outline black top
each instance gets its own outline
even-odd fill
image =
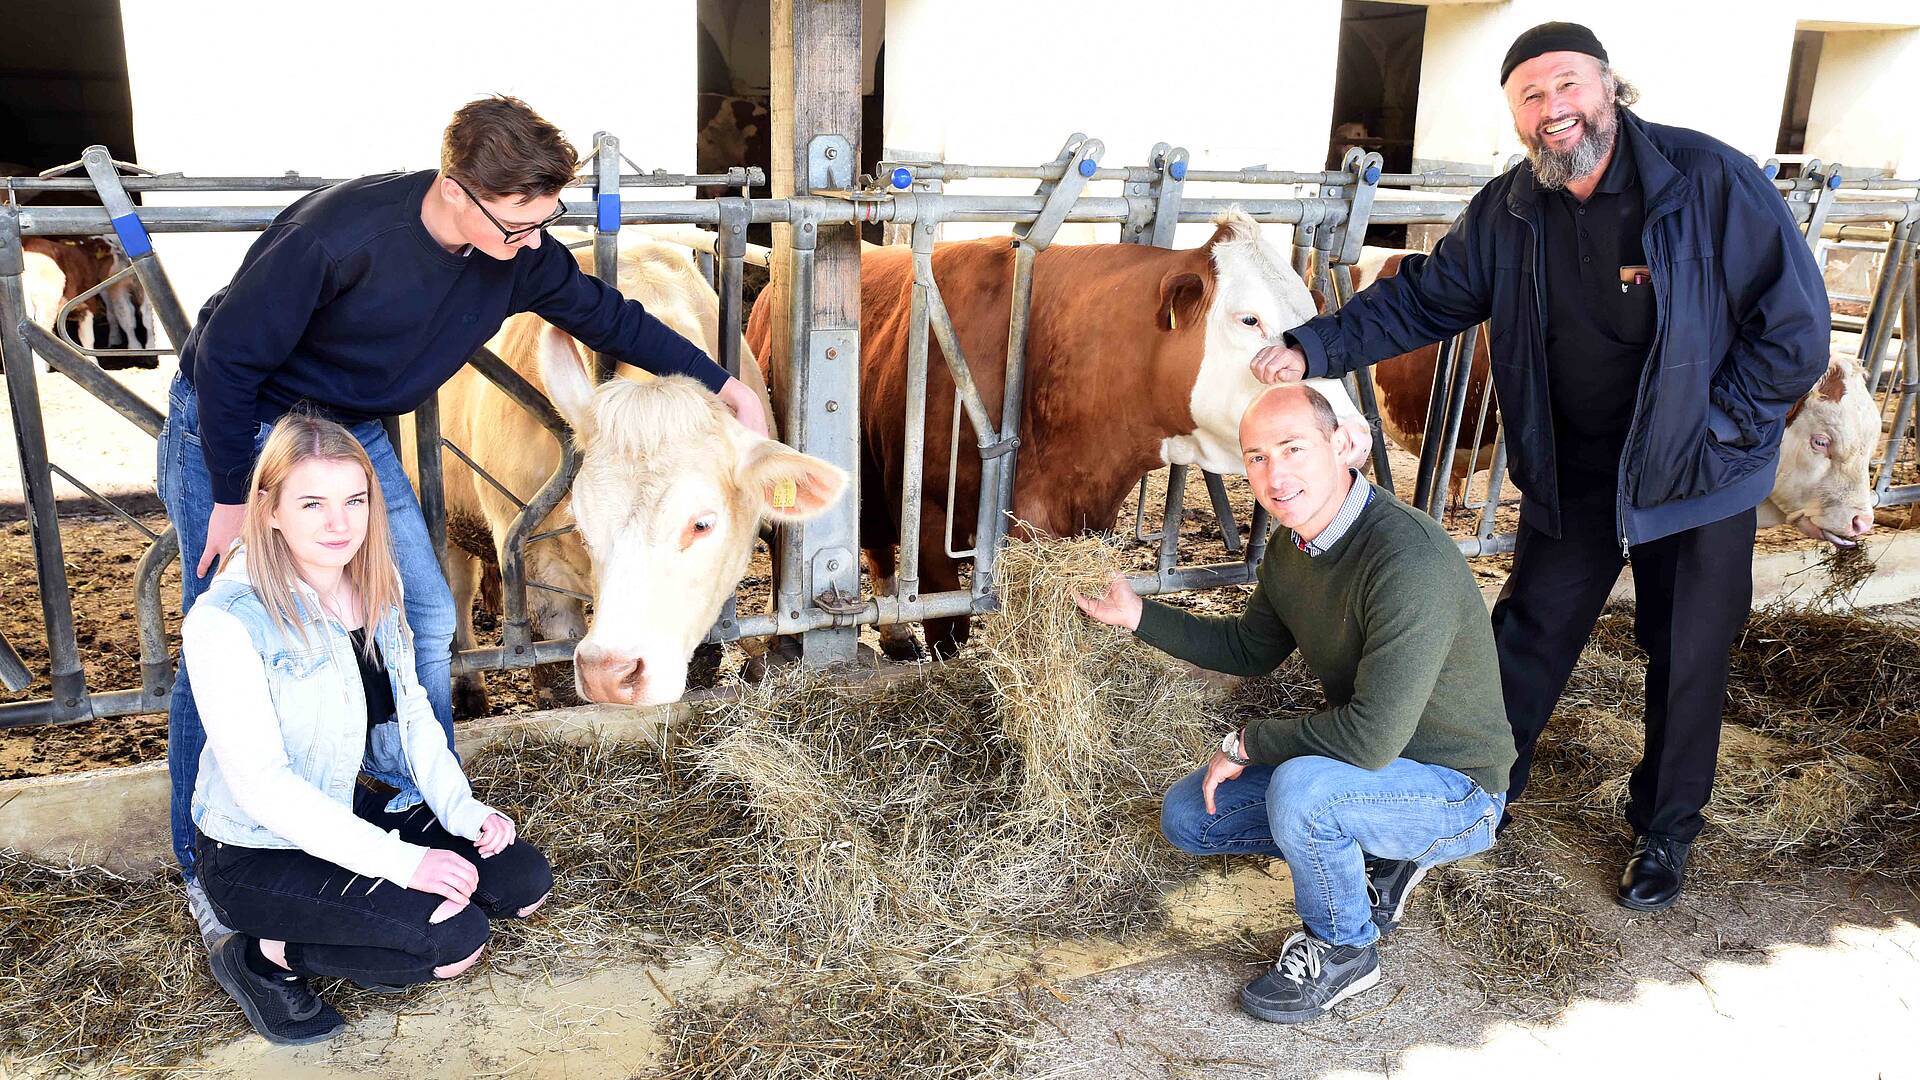
[[[455,374],[510,314],[532,310],[589,346],[659,375],[690,375],[717,392],[729,378],[703,351],[609,286],[582,271],[566,247],[543,234],[538,247],[523,246],[507,261],[476,252],[450,253],[431,236],[421,217],[421,206],[437,174],[429,171],[361,177],[312,193],[289,206],[253,244],[229,285],[208,300],[180,353],[180,367],[200,398],[199,430],[216,503],[244,503],[258,422],[270,423],[302,401],[344,424],[410,412]]]
[[[374,727],[381,723],[392,721],[395,717],[396,705],[389,677],[379,656],[377,643],[374,648],[374,658],[370,660],[367,655],[367,629],[361,628],[350,631],[356,663],[358,667],[367,708],[369,748]]]
[[[1554,419],[1556,459],[1563,492],[1571,494],[1594,489],[1613,491],[1642,372],[1655,332],[1655,303],[1652,283],[1622,283],[1622,267],[1644,267],[1648,262],[1643,248],[1644,196],[1628,138],[1619,137],[1610,164],[1585,204],[1564,190],[1543,191],[1545,343]]]

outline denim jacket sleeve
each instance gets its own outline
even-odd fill
[[[240,619],[217,605],[196,603],[182,627],[184,660],[190,676],[199,687],[220,687],[219,692],[196,695],[209,749],[235,802],[253,821],[313,856],[367,876],[385,878],[403,886],[411,880],[428,848],[406,842],[354,814],[350,807],[332,799],[293,770],[276,720],[264,661]]]
[[[1471,204],[1431,253],[1406,255],[1394,276],[1380,279],[1360,292],[1340,310],[1315,318],[1287,333],[1287,340],[1307,354],[1306,378],[1337,378],[1349,372],[1444,339],[1487,320],[1493,290],[1490,252],[1485,251],[1480,215],[1505,211],[1486,196],[1497,186],[1490,186]]]
[[[1786,205],[1760,171],[1744,160],[1726,163],[1726,212],[1719,257],[1735,332],[1727,357],[1712,381],[1709,425],[1723,442],[1742,447],[1756,446],[1773,439],[1777,425],[1826,370],[1830,349],[1830,312],[1823,277]]]
[[[495,810],[475,798],[461,764],[446,742],[444,731],[432,713],[428,699],[410,663],[396,667],[402,696],[396,702],[406,754],[414,783],[439,822],[450,833],[471,840],[477,839],[482,824]]]

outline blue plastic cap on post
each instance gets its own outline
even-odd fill
[[[1840,174],[1835,173],[1828,176],[1825,185],[1829,190],[1835,190],[1840,187],[1843,179]]]
[[[1097,170],[1097,164],[1093,159],[1084,159],[1079,163],[1078,170],[1079,174],[1084,178],[1091,178]]]
[[[1183,181],[1187,171],[1187,163],[1184,161],[1176,161],[1169,167],[1169,173],[1174,180],[1178,181]]]
[[[120,240],[125,254],[130,258],[137,258],[150,254],[153,248],[150,238],[144,225],[134,212],[111,218],[111,224]]]
[[[599,195],[596,202],[596,230],[602,232],[612,232],[619,230],[621,213],[621,199],[617,192],[606,192]]]
[[[1776,179],[1780,170],[1780,164],[1776,161],[1769,161],[1763,167],[1763,173],[1768,180]]]
[[[1381,174],[1381,168],[1377,165],[1367,167],[1364,173],[1363,177],[1366,183],[1373,184],[1377,183]]]
[[[894,188],[904,190],[910,187],[913,179],[910,170],[904,167],[898,167],[891,174],[891,183]]]

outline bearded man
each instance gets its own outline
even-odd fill
[[[1490,321],[1493,378],[1509,444],[1511,477],[1523,496],[1513,568],[1492,616],[1505,706],[1518,754],[1507,796],[1517,801],[1527,785],[1535,745],[1623,566],[1631,563],[1636,596],[1635,635],[1647,655],[1644,753],[1630,778],[1625,816],[1636,837],[1616,894],[1627,908],[1654,912],[1674,904],[1712,786],[1732,643],[1750,610],[1755,508],[1771,491],[1786,413],[1827,368],[1829,315],[1821,274],[1780,195],[1749,158],[1704,133],[1645,122],[1628,109],[1638,95],[1611,71],[1605,49],[1584,25],[1548,22],[1520,34],[1502,62],[1500,81],[1528,161],[1485,186],[1429,256],[1414,255],[1339,311],[1310,321],[1253,358],[1253,372],[1266,382],[1335,377]]]

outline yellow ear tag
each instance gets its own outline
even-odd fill
[[[783,478],[776,481],[773,486],[771,496],[771,505],[777,509],[793,509],[797,502],[797,484],[790,478]]]

